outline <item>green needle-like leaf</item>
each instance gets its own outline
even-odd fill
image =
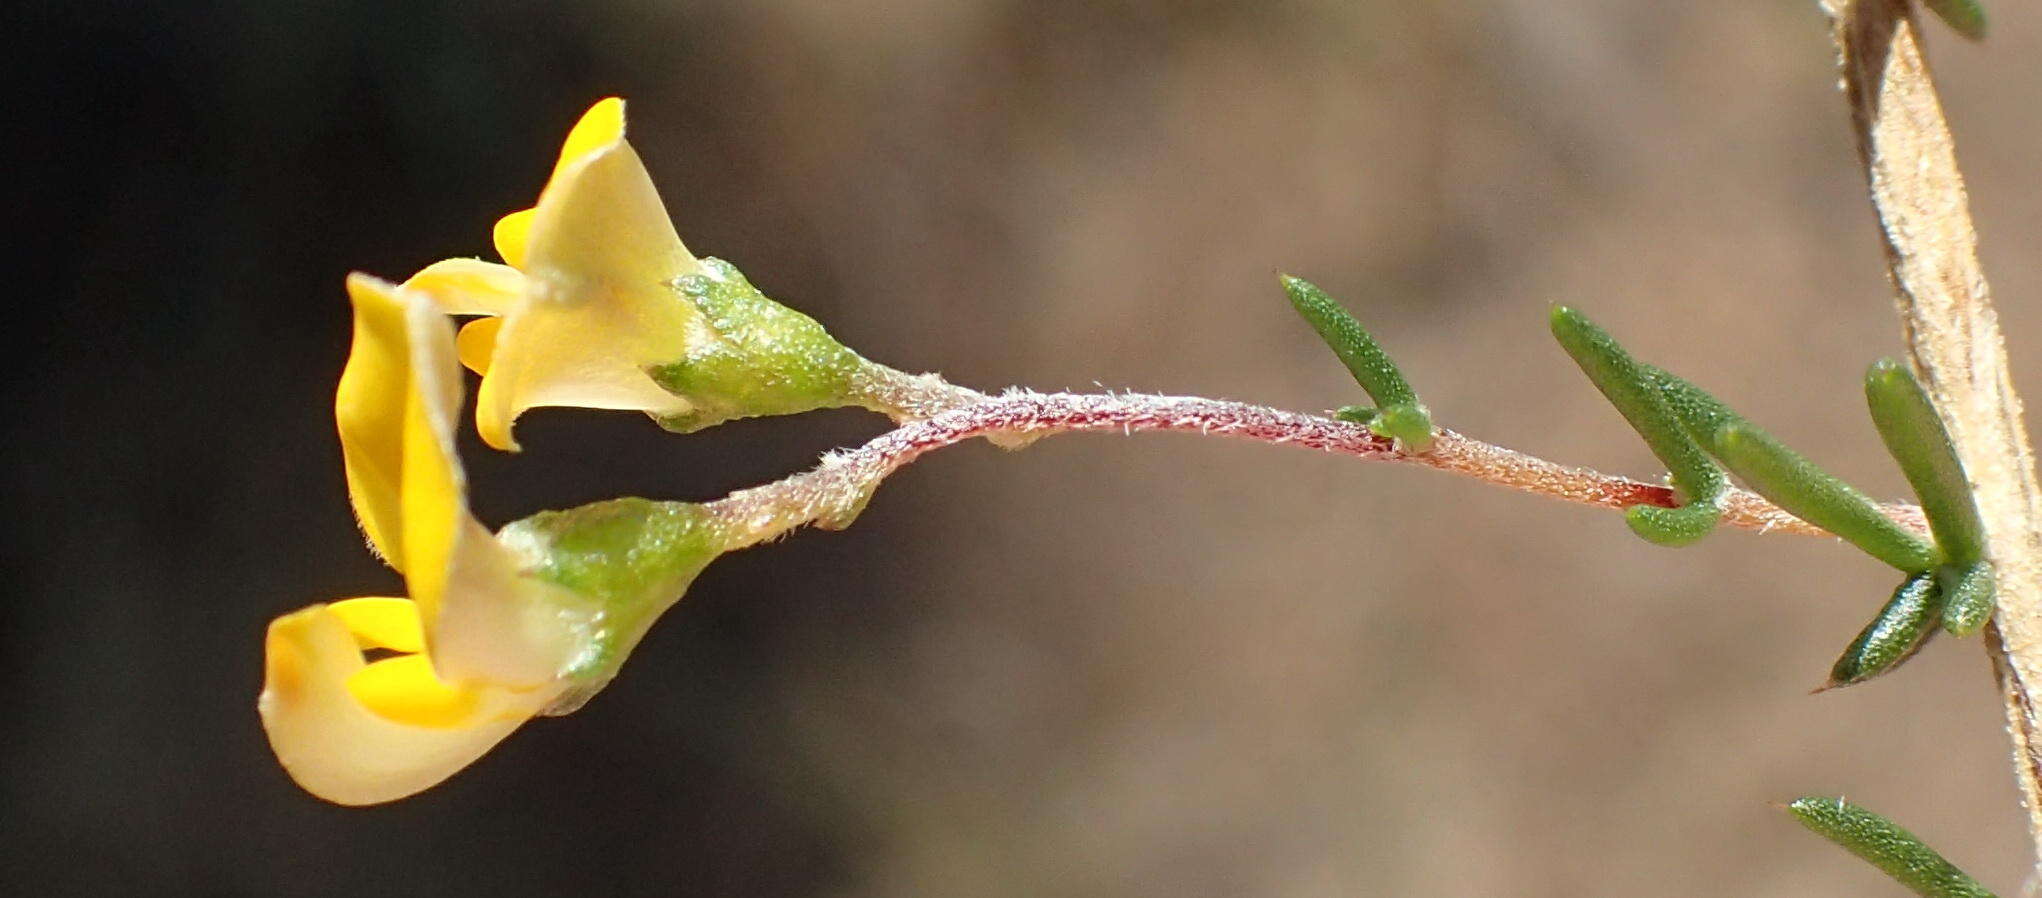
[[[1631,358],[1614,339],[1572,308],[1554,307],[1550,322],[1553,335],[1586,375],[1620,413],[1670,471],[1672,482],[1684,505],[1672,509],[1641,505],[1626,508],[1626,520],[1634,532],[1647,540],[1672,547],[1693,542],[1711,531],[1720,517],[1722,497],[1727,486],[1724,474],[1687,430],[1648,369]]]
[[[1400,370],[1359,322],[1319,287],[1297,277],[1280,274],[1280,280],[1294,308],[1313,327],[1379,407],[1377,415],[1365,423],[1378,435],[1394,439],[1411,451],[1422,451],[1431,444],[1432,426],[1429,412],[1416,396]]]
[[[1889,601],[1835,662],[1825,689],[1855,684],[1890,671],[1916,653],[1933,632],[1945,605],[1941,587],[1934,573],[1910,575],[1895,591]]]
[[[1996,604],[1994,575],[1989,564],[1981,561],[1966,565],[1946,565],[1939,569],[1938,576],[1945,599],[1942,621],[1943,628],[1955,636],[1963,637],[1972,635],[1979,631],[1991,617]]]
[[[1910,574],[1931,571],[1943,561],[1937,549],[1888,518],[1869,498],[1799,455],[1748,422],[1736,421],[1720,426],[1712,443],[1718,458],[1755,491],[1797,517],[1837,535],[1876,558]]]
[[[1883,817],[1840,798],[1805,797],[1792,802],[1787,808],[1804,826],[1861,857],[1925,898],[1995,898],[1994,894],[1953,865],[1911,833]]]
[[[1655,381],[1669,405],[1687,429],[1690,436],[1713,455],[1715,432],[1724,425],[1744,420],[1712,395],[1663,369],[1647,364],[1641,364],[1641,368]]]
[[[1865,381],[1867,404],[1879,433],[1916,494],[1938,545],[1953,564],[1968,565],[1984,558],[1984,530],[1968,480],[1938,412],[1908,366],[1889,358],[1872,364]]]
[[[1922,0],[1924,4],[1948,25],[1964,37],[1974,40],[1981,40],[1987,32],[1987,19],[1980,3],[1975,0]]]

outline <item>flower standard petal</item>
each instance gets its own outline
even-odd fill
[[[620,137],[563,165],[536,207],[520,267],[528,279],[524,303],[505,316],[494,344],[477,407],[477,424],[486,442],[499,449],[515,449],[511,428],[516,417],[530,407],[562,405],[647,411],[659,415],[679,415],[692,408],[689,402],[660,388],[644,373],[647,366],[672,362],[715,337],[703,314],[675,293],[672,281],[704,270],[679,239],[651,180],[634,151]]]

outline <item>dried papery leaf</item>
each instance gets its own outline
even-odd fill
[[[2015,767],[2025,795],[2038,857],[2042,855],[2042,689],[2042,501],[2019,398],[2012,387],[2003,338],[1976,251],[1976,236],[1951,136],[1923,52],[1919,27],[1906,0],[1827,0],[1860,155],[1868,177],[1913,366],[1949,426],[1951,439],[1973,484],[1986,531],[1986,550],[1998,577],[1999,613],[1988,637],[2015,741]]]

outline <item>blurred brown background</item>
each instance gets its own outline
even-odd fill
[[[344,811],[298,793],[270,758],[253,711],[266,620],[309,602],[396,589],[349,520],[328,403],[346,348],[345,270],[399,277],[439,257],[485,253],[490,222],[533,198],[566,126],[597,96],[629,96],[634,137],[693,249],[727,258],[870,357],[979,386],[1180,391],[1317,411],[1357,400],[1352,382],[1286,307],[1272,272],[1305,274],[1345,299],[1394,351],[1446,426],[1553,458],[1651,477],[1651,459],[1543,333],[1548,303],[1579,303],[1645,356],[1692,377],[1874,494],[1903,495],[1857,399],[1863,366],[1901,348],[1820,15],[1801,1],[1471,0],[1462,3],[971,0],[416,4],[219,2],[41,4],[22,42],[58,56],[11,106],[28,155],[12,232],[32,257],[6,390],[6,728],[0,751],[0,880],[54,895],[670,894],[883,896],[1850,895],[1900,891],[1766,806],[1805,793],[1845,793],[1901,820],[2006,893],[2022,883],[2029,850],[1987,665],[1977,644],[1942,640],[1898,676],[1839,694],[1805,694],[1894,583],[1877,563],[1825,541],[1729,533],[1677,553],[1630,538],[1617,518],[1420,471],[1186,436],[1062,437],[1015,455],[976,445],[938,454],[897,476],[850,532],[807,534],[718,562],[646,642],[615,686],[574,718],[537,722],[445,787],[386,808]],[[622,494],[701,499],[782,475],[884,426],[851,411],[744,423],[677,438],[632,415],[540,410],[522,423],[523,456],[468,453],[485,522]],[[2003,0],[1985,46],[1930,30],[2021,383],[2038,396],[2042,17]]]

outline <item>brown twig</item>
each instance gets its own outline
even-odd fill
[[[2042,725],[2036,692],[2042,688],[2042,501],[2020,401],[2011,384],[2005,346],[1976,249],[1977,240],[1951,135],[1922,48],[1920,32],[1909,0],[1827,0],[1861,160],[1867,175],[1912,362],[1943,416],[1972,483],[1988,533],[1988,552],[1998,580],[1999,610],[1986,640],[2004,697],[2015,747],[2014,764],[2029,814],[2038,863],[2042,865]]]

